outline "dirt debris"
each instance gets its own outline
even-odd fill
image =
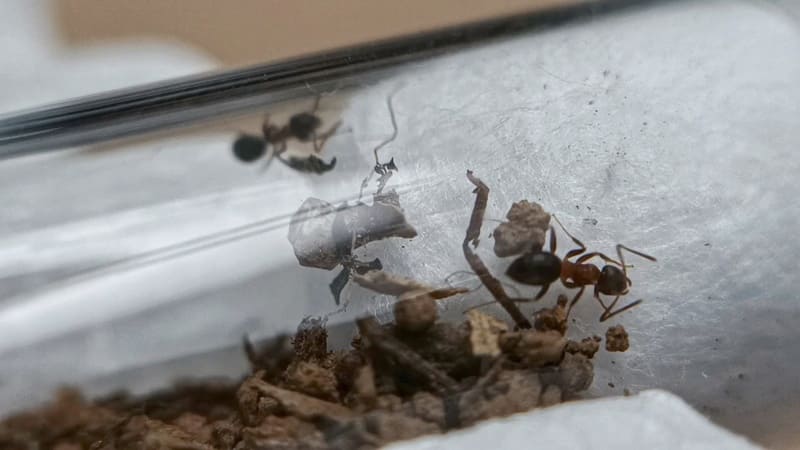
[[[555,329],[527,329],[511,331],[506,321],[473,310],[462,324],[438,321],[435,314],[423,313],[425,326],[410,326],[402,321],[383,324],[370,317],[357,320],[359,335],[350,350],[330,351],[324,320],[304,319],[293,338],[279,337],[268,343],[244,345],[254,371],[239,383],[186,384],[142,398],[120,394],[88,402],[75,391],[63,390],[53,403],[0,421],[0,447],[16,450],[40,448],[112,450],[121,449],[147,450],[168,448],[202,450],[375,448],[393,441],[464,427],[479,421],[555,404],[576,396],[590,386],[593,376],[592,358],[599,341],[594,337],[572,342]],[[409,308],[400,315],[427,311],[419,303],[436,301],[416,298],[401,301],[398,309]]]
[[[544,244],[547,230],[549,226],[551,216],[537,203],[524,200],[512,204],[506,216],[507,221],[500,224],[493,232],[495,254],[499,257],[506,257],[520,255],[531,250],[541,249]]]
[[[605,347],[608,352],[626,352],[629,348],[629,337],[625,328],[621,325],[616,325],[608,328],[606,332],[606,340]]]
[[[595,336],[583,338],[580,342],[569,340],[566,345],[565,351],[573,354],[577,353],[581,354],[590,359],[599,351],[600,347],[601,338],[595,335]]]
[[[466,314],[470,329],[470,343],[473,356],[485,356],[496,357],[502,353],[499,342],[501,334],[508,331],[508,325],[504,322],[490,315],[481,312],[477,310],[473,310]]]

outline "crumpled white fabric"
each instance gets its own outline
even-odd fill
[[[630,397],[617,397],[569,403],[482,423],[464,431],[456,431],[443,435],[433,435],[385,446],[385,450],[417,450],[436,449],[449,450],[520,449],[573,450],[640,450],[754,450],[760,447],[712,423],[694,410],[681,399],[665,391],[651,390]]]

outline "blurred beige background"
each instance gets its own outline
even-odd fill
[[[224,1],[214,0],[60,0],[53,3],[55,10],[54,17],[62,39],[70,46],[80,46],[100,42],[107,43],[114,40],[146,37],[160,39],[173,39],[203,50],[226,66],[253,64],[375,40],[439,27],[528,11],[541,10],[583,2],[588,0],[408,0],[401,1],[387,0],[307,0],[303,1],[251,0]]]

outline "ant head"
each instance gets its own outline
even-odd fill
[[[307,112],[303,112],[294,115],[290,118],[289,127],[291,134],[301,141],[305,141],[311,138],[313,133],[322,123],[321,119],[315,115]]]
[[[233,148],[233,153],[236,158],[242,162],[249,163],[261,158],[265,154],[266,148],[266,141],[258,136],[242,134],[234,141]]]
[[[505,274],[515,281],[524,284],[538,286],[549,284],[557,280],[560,276],[562,263],[560,258],[552,253],[541,251],[527,253],[514,260],[507,270]]]
[[[604,294],[609,295],[623,295],[627,293],[629,285],[627,278],[623,270],[614,265],[605,265],[602,269],[597,285],[599,291]]]

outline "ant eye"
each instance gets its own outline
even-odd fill
[[[243,162],[248,163],[252,162],[260,158],[265,154],[266,146],[266,142],[258,136],[243,134],[237,138],[233,145],[233,152],[236,158]]]

